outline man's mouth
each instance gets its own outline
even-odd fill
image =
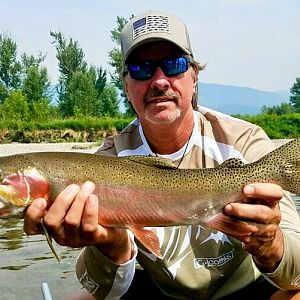
[[[162,103],[165,102],[174,102],[175,100],[175,99],[167,97],[152,97],[146,100],[146,104]]]

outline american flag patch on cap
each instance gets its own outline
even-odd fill
[[[169,19],[167,16],[151,15],[146,17],[145,17],[138,20],[133,23],[133,39],[135,39],[142,35],[149,33],[161,32],[166,33],[171,33],[170,25],[169,23]]]

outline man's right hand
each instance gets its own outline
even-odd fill
[[[41,218],[49,233],[58,244],[75,248],[87,246],[95,246],[105,255],[115,263],[120,264],[127,262],[131,258],[132,250],[130,237],[125,229],[104,227],[99,225],[98,214],[99,207],[97,195],[93,194],[96,185],[88,181],[80,186],[73,184],[66,187],[57,197],[50,207],[47,207],[47,200],[40,198],[35,200],[28,208],[25,216],[24,225],[24,231],[30,235],[41,233]]]

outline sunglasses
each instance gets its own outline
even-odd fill
[[[137,80],[146,80],[151,78],[154,74],[157,67],[160,67],[164,74],[169,77],[175,76],[186,72],[188,69],[190,61],[190,58],[183,56],[179,56],[181,57],[169,58],[157,61],[146,60],[139,62],[126,65],[124,75],[129,72],[131,78]]]

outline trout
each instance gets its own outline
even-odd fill
[[[167,159],[155,157],[133,156],[120,158],[93,154],[65,152],[51,152],[29,153],[0,157],[0,216],[9,216],[17,213],[38,197],[42,197],[52,201],[68,185],[72,183],[81,184],[85,181],[89,180],[94,182],[96,187],[95,192],[99,200],[99,224],[109,227],[118,227],[131,229],[138,240],[151,252],[160,256],[158,238],[144,228],[148,226],[168,226],[175,225],[212,224],[215,216],[220,213],[227,203],[240,201],[243,197],[242,189],[245,185],[258,182],[270,182],[280,185],[283,189],[300,195],[300,137],[276,149],[253,163],[245,164],[239,159],[230,159],[215,168],[191,169],[178,169]]]

